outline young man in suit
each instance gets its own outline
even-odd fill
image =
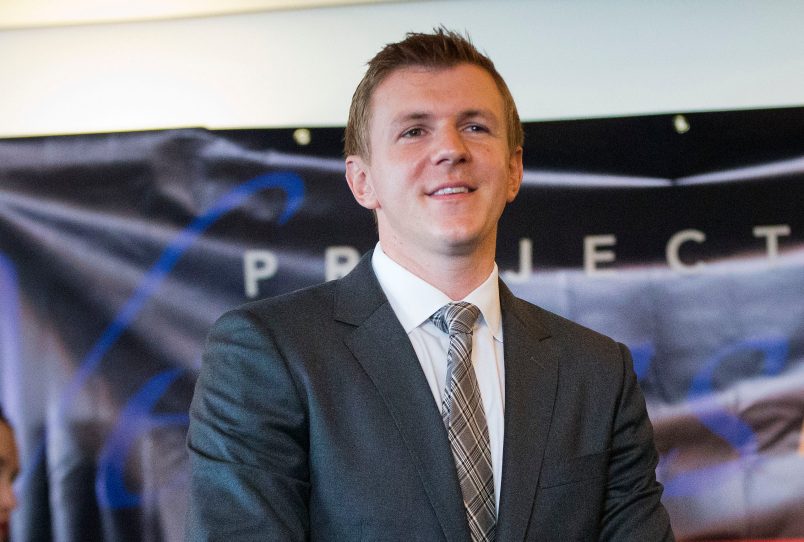
[[[211,332],[193,403],[188,441],[192,469],[188,536],[190,540],[294,540],[547,541],[568,540],[665,541],[673,538],[654,473],[657,458],[649,422],[627,349],[610,339],[514,297],[499,280],[495,260],[497,224],[505,205],[515,199],[522,179],[522,129],[512,96],[490,60],[459,35],[440,29],[431,34],[412,34],[376,54],[354,96],[345,137],[346,181],[359,204],[375,212],[380,242],[345,278],[272,299],[255,302],[222,316]]]

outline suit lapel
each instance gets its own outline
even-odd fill
[[[470,540],[453,458],[441,417],[410,341],[382,291],[371,268],[370,251],[352,272],[338,283],[335,313],[335,319],[357,327],[344,341],[363,368],[381,395],[415,463],[426,492],[440,522],[447,540],[454,541]]]
[[[505,370],[505,399],[503,469],[497,540],[523,540],[531,515],[545,447],[552,417],[558,379],[557,357],[549,354],[549,331],[540,321],[534,307],[519,300],[501,282],[500,294],[503,317],[503,327]]]

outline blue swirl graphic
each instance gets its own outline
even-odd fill
[[[715,396],[714,376],[721,363],[738,353],[756,351],[764,354],[761,376],[776,376],[783,370],[789,354],[789,340],[783,337],[768,337],[745,340],[724,347],[707,360],[692,380],[688,393],[689,406],[696,417],[708,430],[722,439],[738,452],[738,457],[715,465],[689,470],[662,481],[665,488],[665,498],[680,498],[703,493],[714,487],[723,487],[738,480],[751,468],[762,462],[764,457],[760,452],[757,436],[752,428],[736,414],[729,411],[725,405],[720,404]],[[661,460],[658,472],[671,471],[671,466],[679,455],[676,449],[668,451]]]
[[[216,202],[202,215],[196,218],[168,245],[110,324],[79,365],[75,374],[61,395],[57,412],[59,418],[65,416],[78,394],[91,376],[97,369],[104,357],[133,322],[145,304],[156,292],[182,256],[207,229],[226,214],[244,203],[257,192],[268,189],[281,189],[286,195],[285,207],[277,222],[283,226],[300,208],[304,199],[304,183],[300,176],[292,172],[275,172],[261,175],[236,187]],[[99,494],[103,494],[107,489],[111,489],[111,498],[103,497],[102,502],[115,506],[125,503],[136,502],[124,491],[118,491],[114,477],[115,465],[108,465],[96,487]],[[136,411],[153,398],[160,384],[165,384],[163,380],[152,380],[139,393],[131,408]],[[44,436],[37,447],[32,461],[26,462],[25,472],[21,474],[22,484],[26,487],[31,474],[44,457]],[[116,449],[120,443],[119,438],[113,440],[110,446]],[[177,377],[172,372],[162,378]],[[176,423],[177,418],[170,421]]]
[[[165,371],[154,376],[130,399],[120,414],[117,425],[108,438],[100,455],[96,483],[96,494],[99,506],[112,509],[139,507],[141,503],[141,495],[129,492],[125,487],[124,476],[125,465],[131,449],[140,435],[155,428],[179,425],[183,426],[189,423],[189,414],[183,413],[152,414],[152,410],[174,381],[183,373],[184,369],[179,368]]]
[[[739,352],[746,351],[758,351],[764,354],[762,371],[761,375],[772,376],[777,375],[783,368],[786,361],[789,349],[788,341],[783,336],[759,339],[745,340],[722,349],[714,354],[703,366],[693,379],[688,394],[691,407],[700,421],[712,432],[726,441],[743,456],[757,454],[757,439],[751,427],[738,417],[714,400],[714,379],[716,371],[723,361]]]
[[[76,373],[61,399],[59,412],[64,414],[80,390],[108,352],[138,315],[144,305],[156,292],[161,284],[173,269],[184,252],[213,224],[227,213],[241,205],[254,194],[265,189],[280,188],[286,193],[286,207],[277,222],[282,226],[299,210],[304,198],[304,187],[302,179],[296,173],[286,172],[262,174],[261,175],[237,187],[224,196],[205,213],[198,217],[173,240],[163,252],[157,262],[153,265],[135,291],[81,363]]]

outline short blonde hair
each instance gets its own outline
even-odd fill
[[[371,98],[376,87],[395,70],[409,67],[448,68],[461,64],[470,64],[478,66],[490,74],[502,96],[503,100],[509,149],[512,151],[523,144],[524,133],[514,100],[505,82],[488,57],[477,50],[468,38],[439,26],[432,34],[407,32],[405,39],[397,43],[388,44],[369,61],[366,73],[354,92],[344,137],[344,156],[356,155],[368,161],[370,156],[369,128],[371,116]]]

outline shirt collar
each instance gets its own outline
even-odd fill
[[[372,266],[379,283],[407,334],[428,320],[431,315],[444,305],[452,301],[447,295],[403,267],[386,255],[378,241],[372,256]],[[472,303],[480,309],[482,317],[496,341],[502,341],[501,313],[499,295],[498,268],[496,262],[489,277],[477,288],[468,294],[463,300]]]

